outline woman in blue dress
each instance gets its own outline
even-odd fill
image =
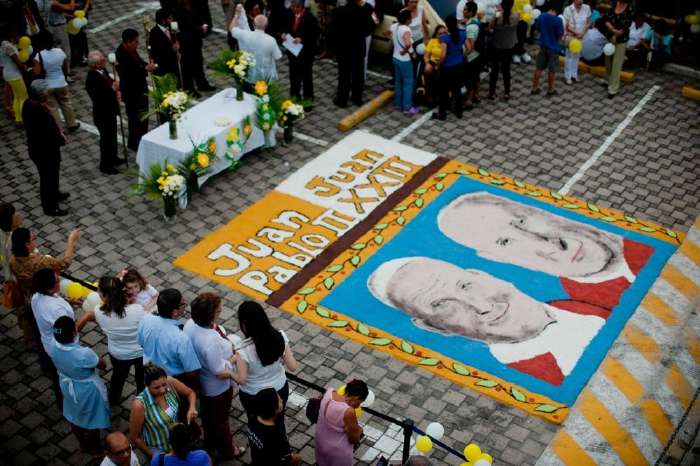
[[[101,454],[100,429],[110,428],[110,413],[106,388],[96,368],[104,368],[104,363],[92,349],[80,345],[76,338],[77,334],[75,323],[73,319],[67,316],[62,316],[55,321],[53,328],[54,340],[48,352],[58,372],[60,385],[63,396],[63,415],[70,423],[74,433],[79,440],[82,451],[89,454]]]

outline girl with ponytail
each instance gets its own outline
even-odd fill
[[[89,322],[95,322],[107,337],[108,351],[113,368],[112,378],[109,389],[109,401],[112,406],[120,403],[122,390],[131,366],[135,366],[135,381],[138,393],[144,389],[143,376],[143,350],[137,341],[137,332],[139,324],[145,313],[144,307],[139,304],[128,304],[128,297],[124,284],[119,278],[111,276],[102,276],[98,283],[98,292],[102,303],[93,309],[86,312],[77,323],[78,332]]]
[[[249,425],[256,415],[255,394],[267,388],[273,388],[279,393],[285,407],[289,393],[289,388],[284,368],[294,372],[298,365],[289,346],[289,340],[284,332],[276,330],[271,324],[268,317],[260,304],[252,301],[245,301],[238,308],[239,327],[246,338],[236,347],[237,352],[235,356],[241,360],[238,366],[240,383],[240,400],[246,412]],[[278,416],[279,423],[284,423],[284,416]]]

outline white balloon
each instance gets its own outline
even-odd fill
[[[690,26],[690,29],[691,33],[696,34],[700,33],[700,24],[694,24]]]
[[[417,54],[422,55],[425,53],[425,45],[422,43],[421,43],[416,46],[415,50]]]
[[[533,19],[537,19],[541,14],[541,11],[538,9],[533,9],[532,13],[531,14]]]
[[[371,389],[368,391],[368,395],[364,402],[360,405],[363,407],[371,407],[374,402],[376,397],[374,393]]]
[[[544,5],[545,1],[546,0],[536,0],[536,5],[540,7]]]
[[[94,311],[96,307],[102,303],[101,299],[98,293],[93,291],[86,297],[82,304],[82,308],[84,312],[90,312]]]
[[[491,466],[491,463],[484,459],[479,459],[481,460],[477,460],[473,465],[474,466]]]
[[[526,4],[523,8],[523,11],[527,13],[531,13],[533,10],[532,6],[530,4]]]
[[[63,278],[60,281],[60,289],[59,294],[64,297],[68,296],[67,295],[67,289],[71,282],[70,280]]]
[[[437,422],[432,422],[427,426],[426,430],[426,434],[434,439],[439,440],[444,436],[445,430],[441,424]]]
[[[607,43],[603,48],[603,52],[606,56],[610,56],[614,55],[615,51],[615,47],[614,44],[610,43]]]

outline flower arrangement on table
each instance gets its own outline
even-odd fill
[[[178,166],[178,172],[186,179],[188,199],[191,198],[192,194],[199,190],[199,186],[198,177],[203,175],[209,172],[212,164],[217,160],[217,145],[215,139],[212,137],[199,144],[192,141],[193,149]]]
[[[276,83],[259,80],[254,84],[254,90],[257,97],[256,112],[256,124],[263,132],[265,139],[265,146],[270,147],[269,135],[275,124],[281,114],[281,103],[282,99],[280,90]]]
[[[177,82],[175,77],[171,74],[167,74],[163,76],[153,76],[154,82],[154,87],[149,93],[156,105],[154,109],[144,114],[141,119],[146,119],[153,114],[158,113],[166,115],[169,123],[169,134],[171,139],[177,139],[177,121],[181,118],[183,113],[192,106],[192,98],[187,92],[177,89]]]
[[[185,179],[180,173],[178,167],[167,162],[162,165],[156,163],[151,165],[146,175],[139,175],[139,181],[133,189],[133,193],[138,194],[143,194],[152,199],[161,199],[164,203],[164,215],[166,219],[170,219],[174,216],[177,203],[176,201],[182,190],[185,186]]]
[[[294,122],[304,117],[304,109],[303,105],[296,103],[290,99],[286,99],[281,105],[282,115],[280,119],[280,123],[284,130],[284,141],[287,143],[291,142],[293,138],[293,130]]]
[[[251,53],[240,50],[233,51],[226,49],[220,53],[218,58],[212,63],[211,68],[222,74],[230,76],[234,79],[235,85],[237,91],[236,98],[239,102],[243,100],[243,86],[250,69],[255,65],[255,58]]]
[[[252,126],[250,117],[248,115],[243,121],[240,129],[236,126],[231,126],[227,132],[226,139],[227,149],[225,153],[230,162],[229,171],[231,171],[238,167],[239,163],[238,156],[243,150],[252,132]]]

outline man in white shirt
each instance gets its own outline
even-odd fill
[[[135,455],[127,437],[121,432],[112,432],[105,437],[104,442],[105,457],[100,464],[100,466],[138,466],[139,462],[137,456]]]
[[[242,21],[243,8],[240,3],[236,8],[236,13],[229,28],[230,34],[237,40],[241,49],[254,55],[255,59],[255,66],[250,70],[246,79],[248,83],[253,84],[259,80],[269,81],[278,79],[276,66],[276,62],[283,56],[274,38],[264,32],[268,23],[268,19],[263,15],[257,15],[254,20],[255,31],[247,31],[239,27],[239,21]]]
[[[634,20],[630,26],[626,52],[629,59],[629,65],[634,66],[642,66],[646,64],[646,56],[650,48],[649,40],[648,39],[652,34],[652,30],[650,26],[645,20],[646,18],[643,12],[637,11],[634,16]]]
[[[57,272],[49,268],[45,268],[34,272],[32,279],[32,287],[35,291],[31,299],[31,308],[40,334],[41,344],[39,351],[39,359],[40,365],[47,375],[52,381],[54,393],[56,397],[58,409],[62,412],[62,394],[59,383],[58,374],[53,362],[47,353],[49,347],[53,345],[53,326],[58,317],[67,316],[74,320],[74,312],[70,304],[64,299],[57,295],[60,289],[60,280]]]

